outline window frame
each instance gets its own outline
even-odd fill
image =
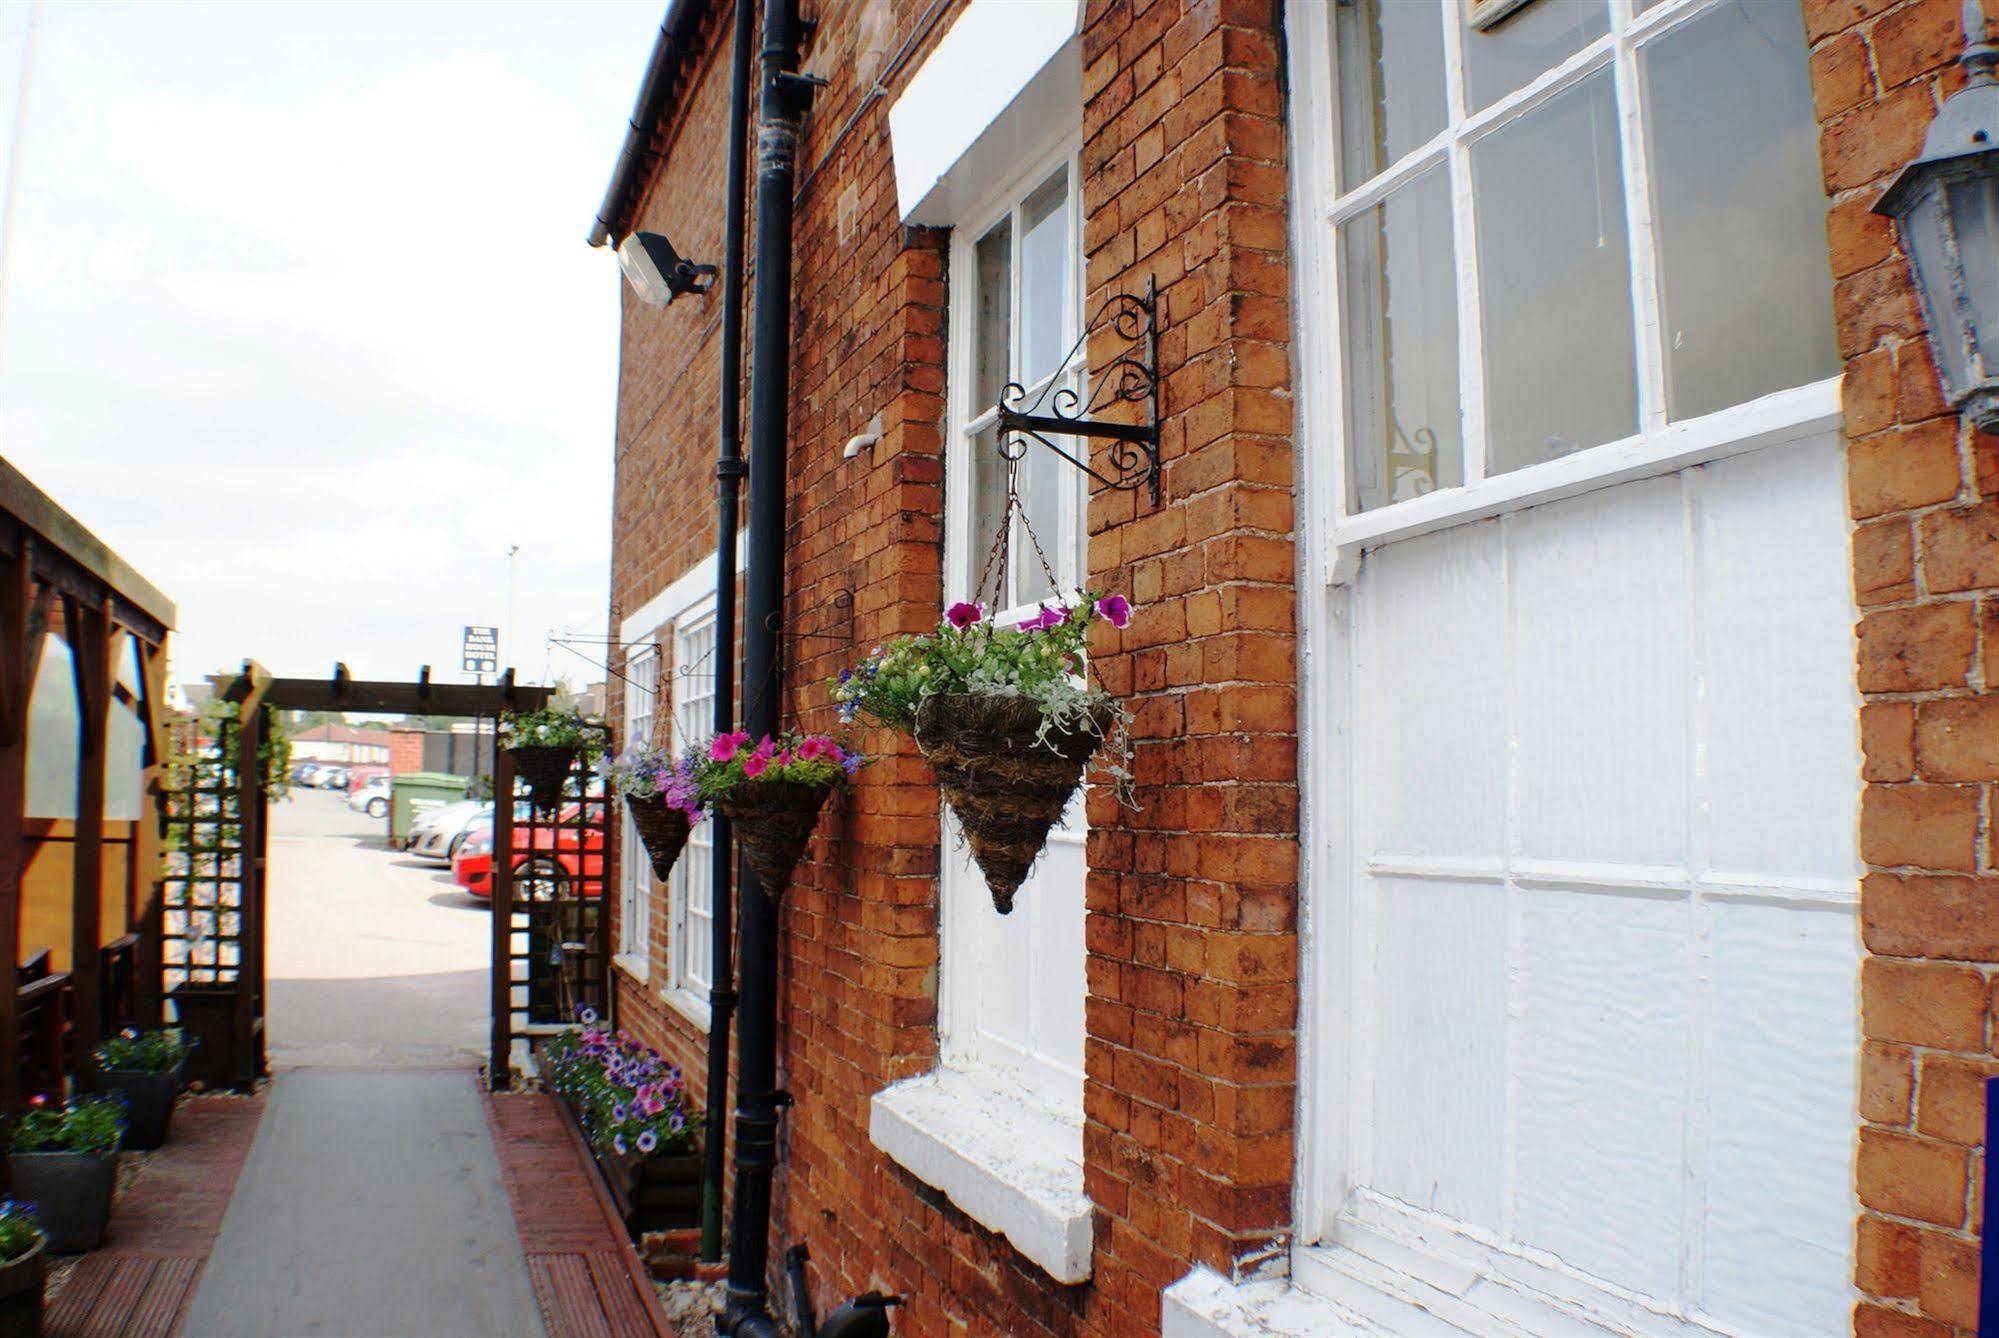
[[[1641,12],[1635,0],[1608,0],[1609,31],[1526,84],[1476,112],[1467,112],[1461,0],[1437,0],[1442,24],[1447,123],[1438,132],[1366,180],[1350,187],[1340,178],[1341,127],[1335,33],[1323,6],[1291,9],[1292,50],[1304,53],[1293,88],[1295,124],[1327,126],[1326,136],[1293,136],[1300,294],[1301,397],[1318,407],[1314,427],[1330,445],[1329,465],[1311,490],[1311,499],[1331,521],[1317,538],[1323,567],[1331,584],[1350,581],[1366,548],[1589,490],[1811,435],[1840,423],[1838,374],[1696,417],[1670,421],[1658,255],[1640,50],[1650,41],[1699,18],[1730,0],[1660,0]],[[1618,102],[1619,151],[1631,284],[1638,420],[1636,433],[1553,460],[1490,474],[1485,392],[1487,381],[1471,161],[1472,145],[1491,131],[1527,115],[1608,68]],[[1444,167],[1451,199],[1464,483],[1365,511],[1353,510],[1348,481],[1351,448],[1344,419],[1345,304],[1340,282],[1337,229],[1429,171]]]
[[[649,978],[651,963],[651,904],[654,894],[652,874],[640,838],[630,816],[621,803],[618,964],[641,981]],[[661,682],[662,654],[656,635],[626,647],[622,671],[624,736],[628,747],[649,741],[653,722],[657,719]]]
[[[713,830],[703,823],[692,832],[668,883],[669,940],[667,981],[662,998],[705,1030],[710,1024],[709,994],[713,981],[690,968],[688,958],[694,932],[712,935],[713,887],[709,885],[709,905],[706,911],[694,910],[687,885],[699,863],[703,877],[709,873]],[[671,743],[676,754],[694,740],[712,732],[712,706],[717,690],[712,662],[715,651],[712,642],[717,629],[716,600],[711,592],[677,613],[671,630],[673,690],[670,695]],[[711,639],[706,692],[698,693],[680,691],[696,678],[689,648],[693,638],[705,631]]]
[[[1082,247],[1081,138],[1069,127],[1034,152],[953,230],[949,256],[949,316],[946,379],[944,595],[946,603],[971,598],[990,536],[973,534],[976,437],[996,419],[996,406],[974,403],[977,379],[976,244],[1004,218],[1013,218],[1008,364],[1010,377],[1018,368],[1020,316],[1019,215],[1029,197],[1059,171],[1066,172],[1072,288],[1061,342],[1065,350],[1079,342],[1085,313],[1085,270]],[[1055,1075],[1079,1094],[1074,1103],[1065,1096],[1054,1104],[1080,1118],[1081,1072],[1030,1049],[1024,1057],[995,1055],[997,1043],[981,1036],[979,974],[952,966],[975,960],[979,950],[978,920],[951,912],[967,898],[988,896],[975,868],[946,850],[940,860],[938,1041],[942,1065],[956,1069],[987,1067],[1004,1072]],[[1057,597],[1076,599],[1087,576],[1087,475],[1076,469],[1062,490],[1061,535],[1040,537],[1057,572]],[[1079,384],[1087,372],[1087,347],[1077,347],[1073,356],[1027,390],[1031,399],[1041,385],[1071,377]],[[1051,832],[1051,840],[1084,841],[1079,797],[1068,829]],[[1073,938],[1079,959],[1086,953],[1080,895]],[[1070,469],[1051,452],[1030,440],[1026,449],[1043,454],[1051,468]],[[987,612],[996,619],[1033,611],[1033,603]],[[945,846],[952,846],[950,815],[943,812]]]

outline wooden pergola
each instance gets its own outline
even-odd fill
[[[25,1082],[60,1082],[62,1067],[84,1062],[111,1022],[156,1022],[161,1015],[159,953],[162,776],[167,759],[166,642],[177,615],[171,601],[4,459],[0,459],[0,958],[17,966],[16,988],[0,988],[0,1112],[19,1105]],[[137,773],[139,799],[135,808],[107,791],[114,764],[121,778]],[[51,641],[61,642],[71,672],[44,672]]]

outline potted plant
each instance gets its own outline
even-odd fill
[[[545,811],[560,807],[563,788],[579,758],[589,764],[603,751],[606,730],[602,722],[569,709],[552,707],[530,712],[506,713],[499,722],[500,745],[512,756],[517,776],[527,785],[534,805]]]
[[[52,1252],[69,1253],[95,1249],[100,1244],[116,1188],[118,1150],[126,1124],[122,1103],[113,1096],[86,1096],[63,1105],[51,1105],[39,1097],[7,1129],[8,1168],[13,1193],[36,1205],[38,1219]]]
[[[825,801],[835,789],[844,787],[864,760],[827,736],[767,735],[752,744],[749,733],[735,732],[718,735],[694,770],[698,802],[717,804],[730,819],[735,840],[772,900],[781,895],[805,849]]]
[[[99,1045],[94,1053],[96,1064],[90,1080],[97,1090],[121,1095],[126,1103],[127,1124],[124,1147],[146,1151],[160,1147],[166,1139],[191,1046],[179,1029],[136,1030],[128,1027]]]
[[[1107,768],[1122,800],[1130,802],[1129,743],[1123,709],[1108,693],[1084,680],[1084,647],[1098,619],[1120,629],[1130,621],[1130,604],[1121,596],[1085,597],[1072,606],[1045,606],[1027,620],[1002,628],[986,618],[982,604],[952,604],[936,631],[896,639],[875,649],[858,668],[843,672],[833,694],[849,720],[858,712],[911,737],[934,771],[1001,914],[1010,913],[1015,895],[1098,751],[1109,741]]]
[[[0,1200],[0,1338],[38,1338],[42,1331],[47,1239],[30,1207],[12,1199]]]
[[[703,817],[696,779],[699,755],[692,749],[677,759],[661,748],[637,744],[600,767],[608,784],[623,795],[634,826],[645,846],[657,878],[665,882],[686,843],[693,824]]]
[[[680,1069],[622,1031],[614,1033],[599,1025],[593,1009],[581,1009],[582,1028],[561,1032],[543,1044],[540,1054],[543,1076],[574,1116],[632,1233],[688,1228],[699,1224],[702,1168],[699,1152],[699,1118],[688,1110],[685,1085]]]

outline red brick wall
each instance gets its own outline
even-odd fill
[[[1889,177],[1916,154],[1940,99],[1963,82],[1951,63],[1962,48],[1958,0],[1805,0],[1825,178],[1832,200],[1829,228],[1845,386],[1856,595],[1862,610],[1858,669],[1866,782],[1862,806],[1863,1031],[1857,1183],[1859,1202],[1856,1333],[1867,1338],[1934,1338],[1971,1334],[1976,1325],[1978,1204],[1983,1102],[1978,1079],[1993,1071],[1994,962],[1999,962],[1999,854],[1990,819],[1999,772],[1999,598],[1999,462],[1992,439],[1970,432],[1944,411],[1916,297],[1890,224],[1870,211]]]
[[[874,1150],[867,1135],[870,1097],[890,1082],[928,1070],[936,1056],[938,800],[933,778],[909,747],[876,730],[861,742],[881,757],[827,814],[783,909],[783,1079],[799,1102],[790,1115],[777,1214],[783,1237],[810,1241],[821,1306],[873,1286],[910,1296],[898,1333],[1154,1333],[1162,1290],[1198,1260],[1225,1269],[1289,1229],[1295,1063],[1297,846],[1296,711],[1284,142],[1272,0],[1099,0],[1088,7],[1084,40],[1083,189],[1089,302],[1154,277],[1162,295],[1164,500],[1156,509],[1134,493],[1097,493],[1089,513],[1092,583],[1131,594],[1141,616],[1094,648],[1098,674],[1132,706],[1140,809],[1130,814],[1093,792],[1089,841],[1086,1184],[1098,1210],[1093,1279],[1065,1288]],[[800,145],[790,447],[786,710],[796,725],[833,726],[825,683],[878,639],[934,624],[940,608],[947,235],[900,225],[885,110],[952,15],[917,36],[929,6],[916,0],[820,5],[806,67],[828,78]],[[625,310],[613,562],[613,625],[712,547],[715,298]],[[639,214],[697,260],[718,259],[728,37],[716,35],[661,141],[670,153]],[[651,989],[623,980],[621,1017],[678,1058],[696,1041],[677,1015],[651,1003],[666,957],[657,933]],[[886,433],[870,460],[842,461],[841,446],[880,412]],[[890,95],[863,105],[878,78]]]
[[[391,774],[400,775],[421,771],[423,767],[425,733],[421,730],[396,729],[389,732],[388,739],[389,758],[388,763]]]

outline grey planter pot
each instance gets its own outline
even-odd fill
[[[36,1243],[29,1252],[14,1260],[0,1265],[0,1338],[39,1338],[43,1331],[43,1306],[47,1245],[45,1238]]]
[[[126,1103],[127,1125],[123,1147],[136,1150],[157,1150],[167,1139],[183,1074],[183,1065],[166,1072],[132,1070],[105,1070],[92,1073],[89,1081],[96,1091],[123,1095]]]
[[[7,1160],[14,1198],[33,1205],[51,1252],[74,1253],[96,1249],[101,1243],[115,1194],[118,1164],[117,1154],[64,1151],[8,1153]]]

